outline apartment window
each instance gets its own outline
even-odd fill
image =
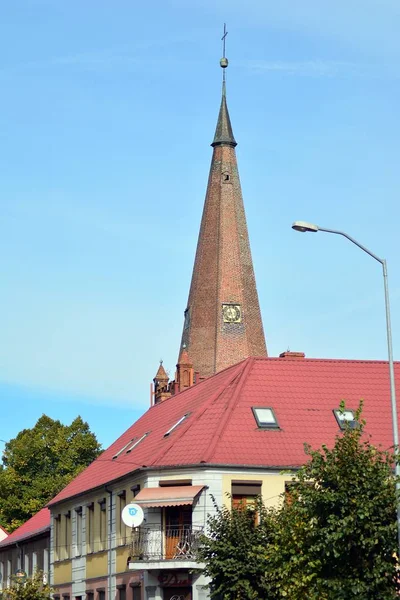
[[[122,584],[116,586],[118,590],[118,600],[126,600],[126,585]]]
[[[231,489],[232,501],[232,508],[249,508],[254,507],[256,502],[256,498],[261,495],[261,490],[262,482],[258,481],[233,481]]]
[[[86,591],[86,600],[94,600],[94,592],[92,591]]]
[[[80,556],[82,553],[82,536],[83,524],[82,511],[82,507],[75,508],[75,556]]]
[[[38,564],[38,569],[43,571],[46,575],[49,571],[50,566],[49,555],[49,551],[46,547],[40,555],[41,560],[41,564]]]
[[[38,561],[37,558],[37,551],[33,551],[32,554],[32,574],[34,574],[38,567],[37,566]]]
[[[127,540],[127,528],[122,519],[122,512],[127,503],[126,496],[126,491],[124,490],[117,494],[117,545],[125,545]]]
[[[104,498],[97,501],[100,508],[99,521],[99,550],[101,551],[106,549],[107,545],[107,512],[106,499]]]
[[[5,587],[11,587],[12,579],[11,581],[12,573],[12,564],[11,560],[7,560],[7,586]]]
[[[86,506],[86,549],[87,553],[94,553],[94,504],[93,502]]]
[[[56,561],[61,560],[61,515],[59,514],[54,517],[54,547],[55,559]]]
[[[98,588],[96,589],[97,593],[97,600],[105,600],[105,588]]]
[[[27,574],[29,576],[33,575],[32,574],[32,564],[31,557],[27,552],[24,556],[24,560],[23,565],[24,570]]]
[[[70,511],[69,511],[64,514],[64,550],[63,554],[65,559],[69,558],[71,554],[71,519],[71,515]]]
[[[140,585],[133,585],[132,588],[132,600],[141,600],[141,589]]]

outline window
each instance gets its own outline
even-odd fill
[[[0,590],[3,589],[3,584],[5,572],[4,566],[4,562],[2,561],[0,561]]]
[[[7,586],[5,587],[11,587],[12,581],[11,576],[12,578],[12,564],[11,560],[7,560]]]
[[[83,524],[82,511],[82,507],[77,507],[75,510],[75,556],[80,556],[82,553],[82,532]]]
[[[134,585],[136,586],[132,586],[132,600],[141,600],[141,589],[140,585]]]
[[[86,591],[86,600],[94,600],[94,592],[90,590]]]
[[[127,528],[122,519],[122,512],[127,503],[126,498],[126,491],[124,490],[117,494],[117,545],[125,545],[127,538]]]
[[[97,588],[98,595],[97,596],[98,600],[105,600],[105,588]]]
[[[189,415],[189,413],[187,413],[176,422],[164,435],[164,437],[166,437],[170,435]]]
[[[112,457],[113,460],[117,458],[134,440],[135,439],[131,439]]]
[[[66,559],[70,557],[71,549],[71,515],[70,511],[69,511],[64,514],[64,547],[63,558]]]
[[[350,428],[354,428],[357,426],[357,422],[354,417],[354,411],[346,409],[344,410],[336,409],[333,411],[339,426],[342,429],[344,429],[347,422]]]
[[[94,504],[92,501],[86,508],[86,550],[88,554],[94,552]]]
[[[116,586],[118,590],[118,596],[119,596],[118,600],[126,600],[126,586],[125,584],[121,584]]]
[[[37,565],[39,570],[43,570],[44,574],[48,575],[46,574],[49,572],[50,566],[49,555],[49,551],[46,547],[40,555],[40,557],[41,563]]]
[[[252,407],[252,410],[257,423],[257,427],[264,429],[278,429],[279,427],[273,409],[269,407]]]
[[[232,481],[231,489],[232,501],[232,508],[250,508],[255,506],[256,498],[261,495],[262,482],[258,481]]]
[[[25,553],[24,558],[24,563],[23,567],[25,572],[26,572],[29,577],[32,575],[32,565],[31,556],[27,553]]]
[[[138,439],[134,440],[132,445],[128,447],[128,448],[126,451],[127,454],[131,452],[142,440],[146,438],[149,433],[150,432],[147,432]]]
[[[99,523],[99,545],[98,550],[102,551],[107,548],[107,514],[106,499],[104,498],[97,501],[100,508]]]
[[[61,560],[61,515],[59,514],[54,517],[54,544],[55,560]]]

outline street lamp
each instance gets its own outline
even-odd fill
[[[340,235],[346,238],[365,252],[381,264],[383,269],[386,318],[386,325],[390,384],[391,405],[394,451],[398,452],[399,442],[397,412],[395,382],[392,343],[391,323],[390,312],[388,284],[387,267],[386,260],[379,257],[346,233],[342,231],[324,228],[318,226],[314,224],[303,221],[295,221],[292,225],[293,229],[300,232],[310,232],[315,233],[319,231]],[[395,462],[396,488],[397,494],[397,513],[398,553],[398,560],[400,560],[400,505],[399,501],[400,487],[400,465],[396,459]]]

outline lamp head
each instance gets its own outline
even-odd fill
[[[303,232],[318,232],[319,228],[317,225],[303,221],[296,221],[292,224],[292,228],[296,231]]]

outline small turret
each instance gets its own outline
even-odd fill
[[[185,344],[182,348],[176,367],[177,367],[175,380],[176,392],[180,392],[194,384],[194,373],[193,364],[189,357]]]
[[[154,401],[156,404],[162,401],[171,396],[171,392],[169,390],[169,379],[168,375],[163,366],[163,361],[161,360],[157,373],[153,380],[154,384]]]

